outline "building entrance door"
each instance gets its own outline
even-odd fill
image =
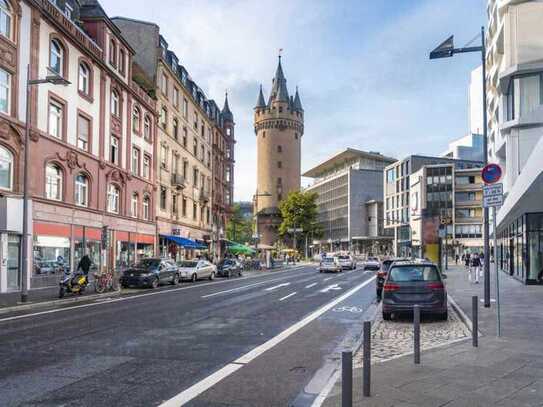
[[[7,267],[7,287],[8,291],[16,291],[20,289],[20,260],[20,237],[17,235],[13,235],[9,234],[8,237]]]
[[[509,246],[509,273],[512,277],[514,275],[515,265],[515,250],[514,239],[510,239]]]

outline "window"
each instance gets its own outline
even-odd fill
[[[187,216],[187,200],[184,196],[182,199],[182,216],[185,217]]]
[[[151,119],[146,114],[144,121],[144,137],[146,140],[150,140],[151,138]]]
[[[165,211],[166,207],[167,191],[165,187],[161,186],[160,189],[160,208]]]
[[[186,119],[188,119],[188,102],[186,98],[183,98],[183,117]]]
[[[110,145],[110,162],[114,164],[118,165],[119,161],[119,140],[116,136],[111,136]]]
[[[187,148],[188,136],[187,128],[185,126],[183,129],[183,138],[182,142],[183,146],[185,149]]]
[[[205,148],[203,144],[201,144],[200,147],[200,158],[202,162],[205,160]]]
[[[0,68],[0,112],[7,114],[11,113],[10,112],[11,82],[11,75],[4,70]]]
[[[175,88],[174,87],[173,94],[173,105],[177,108],[179,108],[179,89]]]
[[[0,189],[11,190],[13,182],[13,156],[10,151],[0,145]]]
[[[188,162],[185,158],[183,161],[183,174],[182,174],[184,179],[186,180],[187,179],[188,167]]]
[[[117,49],[116,44],[114,40],[111,40],[109,49],[110,51],[109,58],[110,64],[114,66],[115,68],[117,65]]]
[[[138,149],[133,147],[132,152],[132,164],[131,166],[132,174],[137,176],[139,175],[140,159],[140,153]]]
[[[76,205],[86,207],[88,206],[88,202],[89,182],[87,177],[83,174],[79,174],[76,176],[75,183],[74,199]]]
[[[46,168],[46,177],[45,194],[47,199],[58,200],[59,202],[62,198],[62,190],[63,176],[62,171],[58,165],[54,164],[48,164]]]
[[[145,220],[149,220],[150,218],[150,199],[148,196],[144,196],[142,205],[143,211],[143,219]]]
[[[120,52],[119,60],[119,64],[120,68],[119,69],[120,73],[124,75],[125,74],[126,64],[125,51],[121,49]]]
[[[281,169],[282,167],[282,163],[283,162],[279,161],[277,163],[277,168]]]
[[[0,34],[10,39],[11,37],[11,31],[12,31],[11,27],[12,17],[11,9],[6,0],[0,0]]]
[[[198,142],[196,138],[196,136],[193,140],[193,154],[196,158],[197,157],[198,151]]]
[[[390,169],[386,171],[386,177],[387,183],[393,183],[395,179],[395,174],[394,169]]]
[[[161,145],[161,167],[165,169],[167,168],[168,149],[169,148],[165,145]]]
[[[82,94],[89,95],[90,93],[90,70],[87,64],[85,63],[80,63],[79,67],[78,88],[79,92],[84,93]]]
[[[161,90],[163,94],[167,97],[168,93],[167,94],[168,82],[167,77],[165,73],[163,72],[161,76]]]
[[[178,213],[177,206],[177,196],[176,194],[172,194],[172,214],[176,216],[177,216],[177,211]]]
[[[179,124],[177,119],[174,119],[173,122],[173,136],[176,141],[178,138],[178,136]]]
[[[113,90],[111,94],[111,114],[116,116],[120,116],[120,104],[119,95],[117,91]]]
[[[137,193],[133,193],[132,195],[131,202],[131,216],[135,218],[137,218],[138,214],[138,195]]]
[[[151,161],[149,156],[144,156],[143,161],[143,177],[146,179],[150,179],[150,169],[151,165],[150,161]]]
[[[277,151],[278,153],[282,153],[282,146],[280,145],[277,146]]]
[[[71,20],[72,18],[73,12],[73,8],[70,4],[66,2],[65,4],[64,13],[67,18]]]
[[[508,121],[516,119],[515,118],[515,101],[514,92],[515,88],[514,83],[514,79],[511,79],[508,86],[506,96],[506,118],[504,118]]]
[[[89,119],[79,114],[78,119],[78,124],[77,143],[77,147],[85,151],[89,151],[89,139],[90,133],[91,123]]]
[[[141,118],[140,111],[138,107],[136,107],[133,109],[132,120],[132,128],[134,132],[139,133],[140,133],[141,127]]]
[[[519,111],[521,117],[531,112],[543,104],[542,84],[543,74],[539,73],[534,75],[526,75],[518,78],[519,92]]]
[[[199,173],[198,169],[195,166],[193,169],[193,185],[194,187],[198,187],[198,183]]]
[[[50,135],[56,138],[61,139],[63,130],[63,106],[56,102],[51,101],[49,105],[49,135]]]
[[[226,134],[227,136],[231,136],[231,129],[229,126],[226,130]]]
[[[197,220],[197,204],[195,203],[193,203],[193,219],[196,220]]]
[[[53,71],[59,75],[63,76],[64,58],[64,49],[58,40],[53,39],[50,44],[50,55],[49,68]]]
[[[194,121],[193,126],[195,130],[198,130],[198,115],[195,111],[194,115],[195,117],[194,116]]]
[[[118,187],[115,185],[111,184],[108,186],[107,199],[107,211],[111,213],[115,213],[118,214],[119,212],[120,206],[119,208],[120,200],[120,191]]]
[[[160,115],[160,122],[163,129],[166,129],[167,125],[167,109],[164,107],[162,107]]]

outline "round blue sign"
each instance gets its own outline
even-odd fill
[[[483,181],[487,184],[492,184],[498,182],[501,178],[502,174],[502,170],[500,166],[497,164],[487,164],[482,170],[481,174]]]

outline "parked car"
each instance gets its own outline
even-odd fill
[[[374,257],[368,257],[366,261],[364,263],[363,270],[366,271],[366,270],[377,271],[381,268],[381,264],[378,258]]]
[[[198,279],[205,278],[209,278],[209,280],[213,280],[217,273],[217,269],[215,265],[206,260],[186,260],[184,261],[178,262],[179,272],[182,280],[189,280],[195,283]]]
[[[341,272],[342,270],[338,257],[324,257],[321,262],[318,269],[320,273],[325,272]]]
[[[139,287],[150,287],[155,288],[164,283],[169,283],[175,285],[179,284],[180,278],[177,266],[173,260],[162,258],[145,258],[140,260],[137,264],[126,269],[122,274],[120,278],[120,283],[123,288],[134,286]]]
[[[356,269],[356,262],[352,256],[348,255],[338,255],[338,260],[343,270],[347,269],[352,270]]]
[[[238,276],[242,276],[243,267],[241,263],[235,259],[223,259],[217,266],[217,276],[224,277]]]
[[[381,269],[377,272],[376,281],[376,295],[379,300],[382,296],[382,290],[384,282],[386,278],[387,273],[391,265],[396,261],[405,261],[408,259],[398,258],[393,259],[384,259],[381,263]]]
[[[413,312],[413,305],[419,305],[421,309],[421,313],[429,313],[439,315],[441,319],[446,320],[448,317],[447,306],[447,294],[444,280],[446,276],[441,274],[435,264],[425,261],[396,261],[390,266],[383,286],[382,303],[382,314],[384,320],[391,320],[392,313],[409,312]]]

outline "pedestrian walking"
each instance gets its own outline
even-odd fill
[[[471,264],[470,259],[470,254],[468,253],[467,252],[464,256],[464,262],[466,270],[466,271],[470,271],[469,270]]]
[[[455,264],[458,265],[459,257],[459,256],[457,253],[455,256]]]
[[[471,259],[470,276],[469,278],[471,283],[472,282],[474,281],[477,285],[479,282],[481,263],[481,261],[478,254],[476,252]],[[474,274],[473,278],[472,274]]]

